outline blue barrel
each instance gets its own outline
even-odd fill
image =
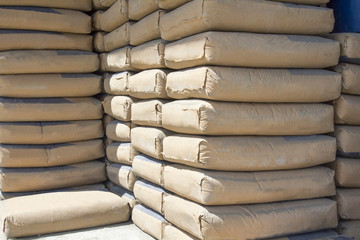
[[[360,33],[360,0],[331,0],[327,7],[329,7],[334,9],[335,21],[335,25],[334,32],[351,32]]]

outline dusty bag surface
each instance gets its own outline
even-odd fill
[[[356,125],[360,125],[360,96],[342,94],[339,98],[334,101],[335,119],[335,123],[340,124]]]
[[[342,75],[342,92],[345,93],[349,94],[360,95],[360,66],[356,64],[342,63],[340,63],[340,64],[333,67],[332,69]]]
[[[126,96],[112,96],[108,95],[110,96],[106,96],[102,103],[103,104],[104,112],[108,114],[118,120],[123,121],[130,121],[131,119],[131,107],[134,102],[136,102],[136,99]]]
[[[360,158],[360,127],[358,126],[357,126],[336,125],[335,128],[335,133],[334,133],[337,140],[337,153],[339,156],[353,158]]]
[[[140,202],[146,206],[159,213],[162,213],[163,197],[167,194],[165,190],[161,187],[157,185],[151,183],[144,180],[137,180],[134,186],[134,194],[137,199],[139,199]]]
[[[186,3],[192,1],[190,0],[158,0],[158,4],[161,9],[171,10],[176,8]]]
[[[133,159],[133,163],[132,165],[134,173],[138,176],[146,180],[158,185],[162,186],[163,184],[163,174],[164,168],[167,163],[153,158],[145,155],[138,155]]]
[[[109,164],[106,168],[107,176],[109,180],[115,184],[124,188],[130,191],[133,191],[133,188],[135,183],[137,179],[137,177],[134,173],[131,166],[124,165],[118,164]]]
[[[330,38],[336,40],[340,42],[341,50],[341,55],[340,60],[344,62],[352,63],[356,64],[360,64],[360,49],[359,51],[360,45],[360,34],[358,33],[334,33],[327,36]]]
[[[124,47],[130,44],[130,28],[133,23],[134,22],[127,22],[122,25],[111,32],[105,35],[103,41],[104,39],[104,50],[108,52],[119,48]]]
[[[157,0],[129,0],[129,4],[128,2],[129,8],[129,18],[133,20],[139,20],[146,16],[147,15],[159,9],[158,2]]]
[[[12,51],[6,51],[0,52],[0,56],[2,60],[0,67],[0,74],[15,74],[48,73],[88,73],[97,71],[99,67],[99,60],[97,54],[91,52],[66,50],[16,50]]]
[[[248,205],[220,206],[206,207],[175,196],[166,196],[164,203],[164,213],[166,219],[180,228],[201,239],[237,239],[241,240],[259,238],[269,238],[274,236],[292,234],[315,231],[320,229],[333,228],[337,226],[337,221],[336,202],[328,199],[322,199],[306,200],[264,204]]]
[[[339,43],[335,41],[319,37],[311,36],[289,35],[261,34],[238,32],[207,32],[185,38],[166,45],[165,52],[165,63],[168,68],[177,69],[181,69],[195,66],[206,65],[249,67],[278,68],[322,68],[337,65],[339,57]]]
[[[193,201],[206,205],[222,205],[262,203],[304,199],[310,199],[335,195],[334,171],[328,168],[319,167],[297,170],[257,172],[227,172],[200,170],[193,168],[176,164],[165,167],[164,174],[164,188],[174,193]]]
[[[164,228],[163,236],[163,240],[198,240],[198,238],[194,237],[173,225],[166,225]]]
[[[360,189],[344,189],[338,188],[337,191],[336,199],[338,206],[338,212],[341,218],[341,219],[350,220],[355,220],[360,219],[360,210],[358,206],[359,206],[360,202]]]
[[[143,44],[136,47],[132,48],[131,53],[131,65],[136,68],[142,70],[158,68],[165,68],[164,56],[165,48],[165,42],[162,40],[155,40]]]
[[[104,83],[104,89],[106,93],[113,95],[129,95],[129,77],[133,75],[133,74],[134,73],[125,71],[125,72],[116,73],[112,74],[105,74]]]
[[[95,10],[104,9],[102,10],[108,9],[112,5],[114,4],[116,0],[92,0],[93,7]]]
[[[333,117],[334,111],[332,106],[324,104],[268,104],[236,103],[220,102],[200,100],[178,100],[162,105],[162,123],[163,127],[175,132],[191,134],[220,135],[304,135],[328,133],[333,131]]]
[[[139,21],[132,25],[130,29],[130,44],[133,45],[139,45],[149,41],[161,38],[160,31],[160,21],[161,17],[165,14],[165,11],[161,10],[157,10],[159,11],[154,12],[143,18]]]
[[[93,26],[95,30],[100,31],[110,32],[125,23],[129,20],[128,15],[128,2],[125,0],[117,0],[111,5],[110,9],[109,7],[106,11],[97,11],[93,16]]]
[[[194,0],[164,15],[160,20],[161,37],[165,40],[172,41],[180,39],[195,34],[207,31],[228,31],[247,32],[289,34],[296,34],[317,35],[332,32],[335,20],[332,9],[306,6],[307,7],[290,4],[277,3],[272,1],[233,0],[229,1],[219,0]]]
[[[5,97],[33,98],[40,97],[83,97],[97,95],[101,90],[101,76],[93,74],[25,74],[15,75],[0,75],[0,96]]]
[[[102,126],[101,120],[88,120],[86,121],[57,122],[12,122],[0,123],[0,143],[13,144],[44,144],[63,143],[86,140],[104,137],[104,132]]]
[[[131,122],[124,122],[116,120],[112,121],[106,126],[106,136],[110,139],[114,141],[121,142],[131,142],[131,129],[135,127]]]
[[[161,127],[162,125],[162,105],[168,102],[169,101],[161,100],[143,100],[138,102],[137,102],[132,105],[131,117],[131,121],[135,124],[145,126]]]
[[[89,35],[84,35],[68,33],[43,32],[41,31],[14,30],[13,30],[0,30],[0,39],[1,43],[0,50],[2,51],[11,50],[34,49],[52,49],[75,50],[92,51],[92,37]]]
[[[109,181],[106,185],[109,190],[110,191],[121,197],[123,199],[127,201],[130,207],[130,208],[134,208],[138,203],[139,205],[139,201],[136,199],[135,198],[133,193],[121,187],[116,185],[113,183]]]
[[[99,140],[82,141],[78,142],[66,143],[47,145],[8,145],[0,144],[0,151],[1,155],[0,160],[0,167],[20,168],[29,167],[45,167],[58,166],[72,164],[94,160],[101,158],[105,156],[104,147],[102,142],[99,138]]]
[[[337,160],[331,164],[330,165],[335,171],[335,179],[337,186],[341,187],[360,188],[360,159],[344,158],[337,158]]]
[[[32,236],[41,234],[65,231],[98,226],[105,225],[127,221],[129,219],[130,211],[129,207],[126,201],[114,194],[107,191],[101,191],[92,190],[88,191],[73,191],[57,192],[34,195],[14,198],[5,201],[1,204],[3,224],[3,231],[7,237],[17,237]]]
[[[117,49],[109,53],[104,53],[100,54],[100,59],[101,65],[100,69],[104,72],[117,72],[128,71],[132,71],[136,70],[132,64],[131,65],[130,56],[130,52],[131,48],[129,47],[125,47],[123,48]]]
[[[179,99],[196,98],[227,101],[256,102],[324,102],[336,99],[340,96],[341,86],[341,75],[329,71],[318,69],[263,69],[241,68],[217,67],[208,66],[172,72],[167,75],[166,84],[166,91],[169,97]]]
[[[353,238],[356,240],[360,239],[360,220],[356,220],[358,221],[339,221],[339,225],[337,229],[338,233],[342,235],[348,236]]]
[[[161,160],[163,160],[163,139],[167,136],[171,135],[173,133],[169,131],[161,128],[149,127],[137,127],[132,129],[131,133],[131,137],[132,145],[136,150],[154,158]]]
[[[90,11],[92,8],[92,1],[90,0],[54,0],[50,1],[38,0],[1,0],[0,3],[1,6],[20,6],[22,7],[26,6],[45,7],[55,8],[70,9],[84,11]]]
[[[0,168],[1,173],[0,176],[0,187],[3,192],[20,192],[44,190],[78,186],[98,183],[106,180],[104,163],[96,161],[87,162],[63,166],[40,168]]]
[[[87,97],[85,98],[30,98],[26,99],[12,98],[0,98],[0,121],[4,122],[9,121],[19,122],[26,121],[61,121],[84,120],[101,119],[103,113],[101,103],[100,101],[94,98]]]
[[[159,69],[152,69],[148,70],[142,71],[134,75],[130,76],[128,85],[129,89],[129,95],[140,99],[144,99],[163,98],[167,99],[168,97],[166,91],[166,84],[168,71]]]
[[[109,144],[106,148],[106,153],[107,159],[114,163],[119,163],[129,165],[131,165],[134,157],[139,154],[131,145],[131,143],[123,143],[116,142]]]

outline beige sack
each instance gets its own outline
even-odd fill
[[[134,186],[134,194],[135,196],[141,203],[155,211],[159,213],[160,213],[164,212],[162,211],[163,207],[162,208],[164,196],[167,194],[165,190],[159,186],[143,180],[137,180]]]
[[[262,0],[255,1],[251,0],[230,0],[226,1],[220,0],[194,0],[164,15],[160,20],[161,38],[170,41],[178,40],[191,35],[207,31],[223,31],[252,32],[265,33],[294,34],[317,35],[332,32],[335,20],[332,9],[313,7],[307,7],[273,2]]]
[[[163,236],[162,240],[197,240],[199,239],[187,233],[172,225],[166,225],[164,228]]]
[[[12,121],[16,122],[21,121],[61,121],[84,120],[101,119],[103,114],[101,103],[100,101],[94,98],[31,98],[27,99],[13,98],[0,98],[0,121],[6,122]]]
[[[352,238],[355,240],[359,240],[360,238],[360,220],[356,220],[358,221],[339,221],[339,225],[337,229],[338,233]]]
[[[114,4],[116,0],[92,0],[93,8],[96,10],[100,10],[100,9],[104,10],[109,8],[110,7]]]
[[[161,17],[165,14],[165,11],[161,10],[159,10],[145,17],[131,26],[130,31],[130,44],[133,45],[139,45],[152,40],[159,39],[161,38],[160,31],[160,21]]]
[[[188,2],[193,1],[191,0],[158,0],[159,7],[162,9],[171,10],[176,8]]]
[[[99,31],[111,32],[112,31],[118,27],[125,23],[129,20],[128,15],[128,5],[127,0],[116,0],[114,4],[109,8],[105,11],[97,11],[93,16],[93,26],[94,30]]]
[[[109,124],[111,124],[109,123],[116,120],[111,116],[106,114],[104,114],[102,119],[103,123],[103,128],[106,129],[108,125]]]
[[[163,160],[163,139],[167,136],[171,135],[173,133],[169,131],[161,128],[147,127],[137,127],[131,130],[131,137],[132,145],[135,149],[147,155],[155,158],[161,160]]]
[[[324,102],[334,100],[340,96],[341,86],[341,75],[328,71],[320,69],[258,69],[244,68],[210,67],[201,67],[168,73],[166,84],[166,91],[169,97],[178,99],[195,98],[228,101],[253,102]]]
[[[104,83],[104,88],[106,93],[113,95],[129,95],[129,77],[133,75],[133,73],[125,71],[125,72],[116,73],[112,74],[105,74]]]
[[[6,236],[11,238],[16,237],[35,236],[35,235],[87,228],[123,222],[129,220],[130,210],[126,201],[112,193],[105,191],[99,191],[93,190],[91,191],[69,191],[48,193],[14,198],[2,202],[0,208],[3,220],[2,229]]]
[[[92,51],[92,37],[89,35],[84,35],[68,33],[63,33],[45,32],[35,31],[13,30],[0,30],[0,39],[1,43],[0,47],[0,51],[14,50],[33,49],[50,49],[77,50]]]
[[[308,232],[329,228],[333,228],[337,226],[337,221],[336,202],[328,199],[322,199],[295,201],[265,204],[206,207],[175,196],[166,196],[164,203],[165,218],[176,226],[201,239],[215,240],[226,239],[236,239],[238,240],[268,238],[275,236]]]
[[[49,145],[0,145],[0,167],[21,168],[30,167],[48,167],[65,165],[79,163],[97,159],[105,156],[104,147],[102,141],[100,140],[95,140]]]
[[[129,0],[129,18],[133,20],[139,20],[146,16],[147,15],[159,9],[158,2],[158,0]]]
[[[231,103],[210,101],[198,100],[178,100],[163,105],[162,110],[162,121],[163,127],[175,132],[191,134],[220,135],[302,135],[319,134],[332,132],[334,128],[333,117],[334,111],[332,106],[324,104],[263,104],[241,103]]]
[[[158,160],[145,155],[138,155],[133,159],[132,168],[133,166],[133,171],[136,175],[137,176],[142,178],[155,184],[162,186],[163,184],[163,174],[164,168],[167,163],[162,161],[158,161]]]
[[[86,34],[91,32],[91,17],[84,13],[79,11],[62,9],[46,8],[15,6],[2,6],[0,9],[0,29],[15,29],[30,30],[53,31],[58,32],[79,33]],[[66,1],[60,1],[65,4],[66,4]]]
[[[135,127],[135,125],[130,122],[124,122],[116,120],[114,120],[107,125],[106,130],[106,136],[110,139],[114,141],[121,142],[131,142],[131,129]]]
[[[117,49],[109,53],[104,53],[100,54],[100,62],[101,68],[100,66],[101,71],[106,72],[106,71],[111,72],[112,72],[132,71],[136,70],[131,63],[130,56],[131,47],[125,47],[123,48]]]
[[[332,69],[337,72],[342,74],[342,92],[345,93],[349,94],[360,95],[360,65],[344,63],[340,63],[339,65],[333,67]]]
[[[91,11],[92,7],[92,1],[90,0],[54,0],[50,1],[44,0],[0,0],[0,5],[3,6],[22,6],[20,7],[28,6],[43,7],[60,8],[77,10],[84,11]]]
[[[360,219],[360,207],[359,209],[360,201],[360,189],[344,189],[338,188],[337,191],[336,199],[338,207],[338,212],[341,218],[341,219],[350,220],[356,220]]]
[[[327,36],[330,38],[340,42],[341,54],[341,61],[357,64],[360,64],[359,57],[360,59],[360,49],[359,51],[360,45],[360,34],[358,33],[334,33]]]
[[[335,170],[335,177],[336,185],[340,187],[360,188],[360,159],[342,158],[337,158],[337,160],[333,163],[329,166]]]
[[[106,180],[104,163],[97,161],[88,162],[56,167],[36,168],[0,168],[0,189],[4,192],[20,192],[44,190],[78,186],[97,183],[101,182]]]
[[[119,163],[129,165],[131,165],[134,157],[139,154],[131,145],[131,143],[123,143],[115,142],[111,144],[109,144],[106,148],[106,155],[109,161],[113,162],[114,163]]]
[[[334,101],[335,119],[335,123],[340,124],[356,125],[360,125],[360,96],[342,94],[338,99]]]
[[[222,205],[262,203],[317,198],[331,196],[335,195],[334,171],[330,169],[322,167],[317,167],[298,170],[255,172],[227,172],[200,170],[181,165],[165,166],[164,175],[164,188],[178,195],[199,203],[206,205]]]
[[[168,102],[169,101],[159,100],[142,100],[132,105],[131,117],[131,121],[135,124],[145,126],[161,127],[162,125],[162,105]]]
[[[175,69],[181,69],[194,66],[205,65],[236,66],[245,67],[284,68],[322,68],[337,65],[339,57],[339,43],[335,41],[314,36],[286,35],[264,34],[259,34],[239,32],[208,32],[189,37],[166,45],[165,54],[165,62],[167,67]]]
[[[111,164],[106,167],[107,176],[109,180],[115,184],[124,188],[130,191],[133,191],[133,188],[135,183],[137,179],[137,177],[132,170],[132,167],[130,166],[118,164]]]
[[[92,96],[100,93],[102,86],[101,76],[93,74],[23,74],[18,75],[0,75],[0,96],[7,97],[29,98],[44,97],[81,97]]]
[[[99,68],[99,60],[97,54],[90,52],[81,51],[59,50],[18,50],[16,51],[8,51],[0,52],[0,58],[2,59],[0,67],[0,74],[17,74],[46,73],[88,73],[97,71]]]
[[[112,51],[116,49],[124,47],[130,44],[130,26],[134,23],[130,22],[127,22],[122,25],[104,36],[104,48],[106,52]]]
[[[337,141],[337,146],[338,152],[336,153],[340,156],[352,158],[360,158],[360,126],[354,126],[339,125],[335,126],[335,134]]]
[[[98,53],[102,53],[105,52],[104,39],[105,34],[106,36],[106,32],[95,32],[94,34],[93,41],[94,51]]]
[[[130,207],[130,208],[134,208],[137,204],[140,204],[138,200],[136,199],[135,198],[133,193],[121,187],[116,185],[109,181],[108,183],[107,181],[107,187],[109,190],[110,191],[121,197],[123,199],[127,201]]]
[[[131,119],[131,107],[134,102],[136,102],[136,99],[130,97],[124,96],[110,96],[110,95],[105,97],[102,104],[105,112],[113,117],[118,120],[125,121],[130,121]]]
[[[149,69],[160,68],[165,68],[164,58],[165,44],[163,40],[153,40],[155,41],[148,42],[146,43],[133,48],[131,51],[131,65],[135,68],[143,70]]]
[[[129,95],[140,99],[144,99],[163,98],[167,99],[168,97],[166,91],[166,84],[168,71],[165,70],[155,69],[148,70],[142,71],[134,75],[129,77]]]

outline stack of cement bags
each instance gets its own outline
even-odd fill
[[[360,34],[354,33],[336,33],[330,35],[330,38],[337,40],[341,43],[341,63],[333,68],[337,72],[342,74],[342,93],[340,97],[334,101],[335,113],[335,135],[337,139],[337,152],[338,158],[331,166],[335,171],[335,177],[337,188],[338,213],[341,219],[338,229],[340,233],[354,238],[355,239],[360,239],[360,145],[360,53]]]
[[[135,45],[130,51],[130,67],[143,71],[129,76],[127,88],[131,101],[131,121],[140,126],[131,129],[131,146],[141,153],[132,160],[133,171],[140,179],[134,185],[134,196],[142,203],[134,208],[132,218],[136,225],[158,239],[264,239],[318,231],[337,227],[336,202],[327,198],[335,195],[334,171],[320,165],[334,161],[336,157],[336,138],[326,135],[334,130],[334,106],[324,103],[339,98],[341,87],[341,74],[321,69],[337,65],[340,51],[338,42],[314,36],[331,32],[335,21],[331,9],[263,0],[241,0],[233,1],[211,0],[178,1],[177,8],[162,10],[160,4],[168,1],[143,1],[129,0],[129,18],[139,21],[130,26],[130,44]],[[112,99],[113,110],[123,111],[120,102]],[[328,1],[308,1],[301,0],[286,2],[322,4]]]
[[[90,0],[73,1],[69,0],[42,1],[36,0],[0,0],[0,7],[0,75],[0,183],[1,197],[7,199],[0,203],[0,215],[4,233],[9,237],[19,237],[96,226],[124,221],[129,218],[129,208],[126,201],[106,190],[100,183],[106,180],[105,163],[101,159],[105,156],[102,139],[104,133],[101,120],[103,112],[101,102],[93,97],[101,91],[101,77],[92,73],[99,69],[98,55],[92,52],[91,17],[82,11],[89,11],[92,7]]]

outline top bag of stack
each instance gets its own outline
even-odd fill
[[[43,7],[47,7],[60,8],[77,10],[84,11],[91,11],[92,7],[92,0],[50,0],[52,1],[46,0],[0,0],[0,6],[28,6]]]
[[[330,33],[333,29],[334,23],[334,18],[332,9],[310,6],[299,5],[262,0],[194,0],[164,15],[160,20],[161,37],[165,40],[171,41],[176,40],[198,33],[208,31],[235,31],[265,33],[298,34],[306,34],[308,35]]]

